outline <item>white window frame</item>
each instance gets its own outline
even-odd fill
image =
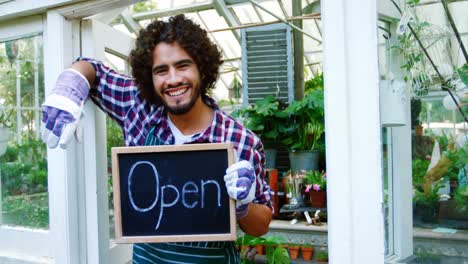
[[[384,263],[384,245],[381,142],[379,117],[377,47],[377,15],[376,0],[363,0],[357,6],[353,1],[337,0],[322,1],[322,13],[324,33],[324,75],[327,88],[325,92],[327,157],[329,183],[328,194],[328,207],[330,263]],[[97,227],[97,221],[86,214],[84,198],[85,194],[84,160],[86,160],[79,145],[72,143],[66,150],[58,149],[48,150],[48,157],[50,204],[50,237],[52,250],[55,263],[68,264],[96,263],[100,253],[98,248],[89,248],[87,242],[87,233]],[[75,57],[80,54],[79,31],[78,19],[106,10],[128,5],[133,1],[98,0],[100,1],[86,1],[63,8],[48,10],[46,27],[44,29],[44,62],[46,94],[51,90],[59,73],[70,65]],[[32,4],[35,0],[17,0],[2,5],[18,2]]]
[[[379,108],[379,78],[377,44],[377,4],[375,0],[363,0],[357,5],[353,1],[337,0],[321,1],[323,28],[323,43],[325,94],[325,111],[327,175],[328,179],[328,235],[330,263],[348,263],[352,264],[365,263],[384,263],[384,239],[382,179],[382,160]]]
[[[89,148],[84,145],[102,140],[101,135],[94,131],[90,132],[86,128],[83,141],[87,143],[81,145],[72,142],[66,150],[58,149],[48,150],[48,159],[55,162],[49,164],[49,171],[56,172],[54,177],[49,176],[49,184],[51,191],[50,201],[55,203],[50,213],[51,221],[51,230],[57,230],[54,237],[55,263],[73,264],[90,263],[108,263],[109,250],[115,251],[114,246],[110,249],[108,232],[102,232],[108,226],[108,220],[103,218],[97,212],[96,207],[101,208],[104,196],[107,203],[107,188],[100,190],[95,189],[103,179],[99,179],[95,177],[102,168],[97,165],[99,154],[97,147]],[[80,31],[80,23],[79,19],[108,10],[131,4],[137,0],[114,1],[110,0],[102,0],[100,1],[87,1],[82,3],[53,10],[47,11],[47,32],[54,32],[46,37],[45,57],[46,89],[51,89],[61,71],[70,66],[74,59],[81,54]],[[98,118],[92,110],[84,121],[88,124],[95,123]],[[94,161],[91,165],[87,164],[94,156]],[[87,103],[87,108],[97,107]],[[107,224],[103,226],[105,220]]]
[[[46,260],[51,257],[52,248],[49,244],[50,234],[49,230],[33,229],[29,228],[0,225],[0,248],[3,253],[0,257],[0,263],[2,261],[20,256],[25,259],[31,258],[40,258]],[[38,35],[44,33],[44,21],[41,15],[40,15],[0,22],[0,42],[32,36]],[[45,39],[44,34],[42,39]]]
[[[83,146],[72,142],[67,149],[48,149],[47,157],[48,162],[49,216],[49,230],[35,230],[0,226],[0,262],[17,263],[62,263],[66,264],[99,263],[106,263],[109,252],[115,255],[117,260],[124,261],[115,245],[109,245],[109,237],[101,232],[95,233],[100,228],[107,228],[108,224],[104,227],[98,224],[101,220],[92,209],[98,205],[98,197],[106,196],[107,202],[107,187],[104,195],[88,190],[88,185],[96,186],[85,175],[93,171],[97,172],[101,168],[96,166],[88,167],[86,162],[96,156],[96,152],[87,152],[84,156]],[[134,0],[115,1],[111,0],[89,1],[68,1],[18,0],[13,2],[1,3],[0,20],[0,40],[6,40],[43,33],[45,95],[49,94],[55,83],[57,77],[63,69],[68,68],[81,51],[80,40],[80,19],[104,11],[128,5],[138,1]],[[20,19],[16,17],[37,12],[42,15]],[[97,133],[89,135],[83,140],[91,142],[96,139]],[[54,6],[68,4],[73,2],[81,2],[74,5],[50,9]],[[93,120],[95,116],[91,115],[88,120]]]

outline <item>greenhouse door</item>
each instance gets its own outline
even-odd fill
[[[110,174],[107,151],[106,142],[106,116],[90,100],[85,107],[86,118],[84,126],[84,164],[86,207],[87,242],[86,246],[88,250],[88,263],[127,263],[131,257],[131,245],[113,244],[113,219],[109,217],[113,211],[109,202],[113,200],[108,193]],[[127,35],[99,21],[92,19],[81,20],[81,55],[99,60],[115,70],[124,74],[128,74],[127,60],[126,58],[133,46],[134,39]],[[95,250],[99,248],[99,253]]]

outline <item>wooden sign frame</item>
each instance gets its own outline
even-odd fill
[[[119,157],[120,154],[131,154],[163,152],[187,152],[192,151],[197,152],[207,150],[226,150],[228,159],[228,167],[234,163],[234,150],[231,143],[206,143],[204,144],[170,145],[156,146],[121,147],[112,147],[112,166],[113,188],[114,213],[115,231],[115,239],[116,243],[140,243],[163,242],[186,242],[209,241],[234,241],[237,237],[236,233],[237,227],[236,227],[235,202],[232,198],[229,198],[229,227],[230,231],[226,233],[206,234],[169,235],[143,236],[123,236],[122,222],[120,178]],[[225,188],[224,183],[221,187]]]

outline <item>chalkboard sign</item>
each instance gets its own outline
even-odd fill
[[[227,193],[224,181],[225,170],[233,163],[233,149],[231,144],[225,143],[214,143],[212,144],[197,144],[162,146],[122,147],[112,148],[112,162],[114,201],[115,235],[117,243],[154,242],[176,242],[236,240],[236,224],[234,200],[230,199]]]

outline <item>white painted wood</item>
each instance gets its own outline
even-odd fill
[[[412,175],[411,122],[410,97],[408,90],[406,94],[407,101],[405,109],[406,120],[408,120],[407,125],[389,129],[389,133],[391,138],[391,151],[388,151],[391,155],[389,167],[391,165],[391,175],[389,178],[393,186],[392,197],[392,205],[393,218],[391,230],[393,231],[393,258],[396,263],[413,255],[413,229],[412,206]],[[399,56],[392,58],[391,70],[395,75],[395,77],[403,79],[403,73],[401,67],[401,58]],[[397,22],[393,22],[390,26],[391,31],[394,32],[397,26]]]
[[[88,263],[126,263],[131,260],[131,246],[127,245],[111,245],[112,251],[109,250],[109,211],[107,185],[107,165],[106,140],[106,119],[105,114],[101,111],[90,100],[86,105],[85,110],[87,114],[84,123],[84,141],[83,148],[85,169],[84,177],[86,180],[86,205],[87,241],[86,245],[88,253]],[[105,59],[105,51],[108,50],[115,54],[122,56],[127,56],[133,47],[134,43],[134,39],[96,20],[82,20],[82,55],[104,61]],[[119,258],[110,254],[118,254]],[[112,262],[108,260],[113,258]]]
[[[29,258],[40,257],[48,257],[52,256],[51,247],[48,246],[50,238],[50,232],[47,230],[43,230],[20,227],[0,226],[0,256],[21,256]]]
[[[0,255],[2,256],[9,255],[10,257],[15,256],[22,256],[26,258],[31,258],[43,256],[49,257],[53,255],[51,246],[48,241],[50,238],[50,232],[47,230],[41,230],[19,227],[12,227],[0,225]],[[0,22],[0,42],[40,34],[44,29],[43,20],[41,16],[32,17],[17,19],[14,21],[6,21]],[[2,3],[0,7],[4,7]]]
[[[412,207],[412,182],[411,133],[410,123],[406,125],[401,127],[391,128],[392,146],[392,161],[393,159],[392,165],[393,196],[393,213],[394,249],[394,253],[398,258],[398,260],[402,260],[413,255],[413,230]],[[409,103],[407,109],[408,119],[410,114]]]
[[[377,11],[376,2],[372,0],[360,1],[359,5],[351,1],[341,0],[322,1],[322,7],[324,58],[325,98],[325,117],[327,154],[329,243],[330,263],[344,263],[355,264],[367,263],[372,264],[384,262],[384,241],[381,148],[379,113],[377,37]]]
[[[82,0],[15,0],[8,2],[4,3],[0,3],[0,20],[5,20],[13,18],[17,18],[23,16],[41,13],[43,13],[49,8],[71,3],[75,2],[84,1]]]
[[[400,15],[398,11],[392,3],[388,0],[378,0],[377,3],[377,7],[379,18],[382,18],[386,20],[394,21],[399,20],[401,16]],[[397,4],[398,3],[400,1],[396,0]]]
[[[24,18],[17,18],[12,20],[4,21],[0,21],[0,43],[8,40],[20,38],[28,36],[40,34],[43,30],[43,18],[40,14],[35,16],[31,16]]]
[[[49,196],[50,220],[50,231],[52,236],[50,245],[53,246],[55,262],[63,264],[81,264],[86,262],[79,257],[79,243],[80,239],[78,215],[79,216],[78,200],[77,181],[76,147],[75,143],[71,142],[66,150],[58,148],[48,150]],[[67,67],[71,64],[73,51],[72,32],[72,23],[64,18],[62,15],[54,11],[47,12],[47,24],[45,33],[44,50],[44,62],[46,94],[49,94],[55,83],[57,76]]]
[[[122,7],[139,2],[140,0],[95,0],[93,1],[84,1],[81,3],[71,6],[67,6],[59,9],[58,11],[65,17],[69,19],[73,19],[82,18],[98,14],[98,13],[103,12]]]

